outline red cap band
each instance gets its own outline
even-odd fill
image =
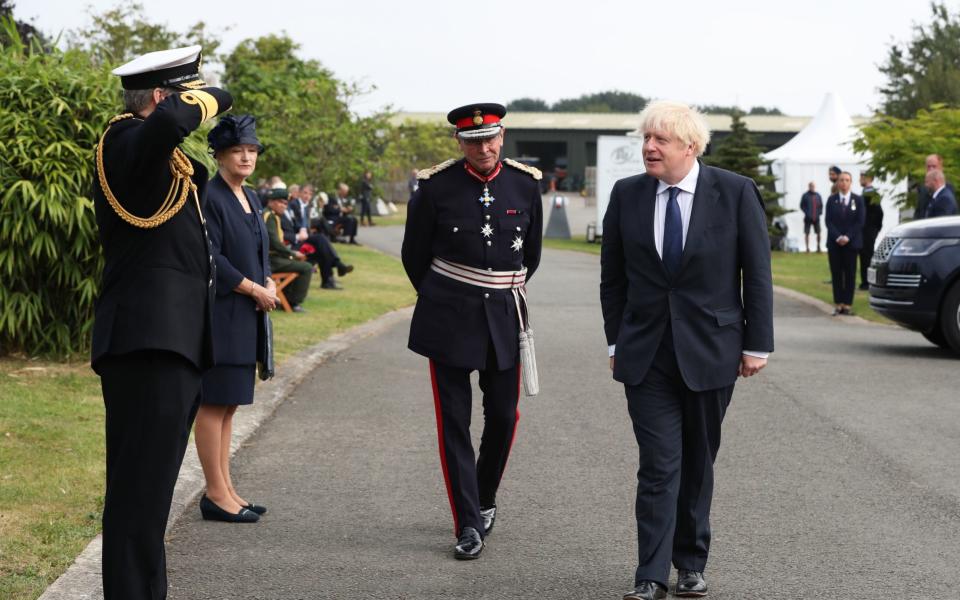
[[[500,117],[494,114],[487,114],[482,116],[482,122],[478,124],[475,121],[475,117],[468,117],[458,120],[456,124],[457,129],[462,129],[487,124],[493,124],[498,123],[501,121]]]

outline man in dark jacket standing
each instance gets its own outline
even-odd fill
[[[105,600],[164,599],[167,587],[163,538],[174,488],[199,400],[202,371],[210,365],[212,354],[210,330],[215,274],[202,211],[208,175],[202,164],[184,155],[177,145],[201,123],[230,108],[233,99],[225,91],[204,85],[199,76],[200,45],[146,54],[112,71],[121,77],[127,113],[113,119],[96,148],[95,212],[105,262],[96,310],[92,344],[92,367],[100,375],[106,413],[106,489],[103,513],[102,571]]]
[[[938,169],[928,170],[925,178],[924,185],[929,195],[928,200],[923,213],[923,218],[932,218],[942,216],[947,216],[957,214],[958,208],[956,198],[951,188],[946,182],[944,173]]]
[[[825,213],[825,222],[827,230],[827,247],[832,280],[835,307],[834,315],[853,315],[851,308],[856,288],[856,263],[858,254],[863,244],[863,230],[866,214],[862,198],[851,192],[852,175],[844,170],[839,177],[837,183],[838,192],[828,198]]]
[[[873,185],[874,175],[865,172],[860,175],[860,184],[862,188],[862,196],[866,210],[863,232],[863,244],[859,253],[860,269],[860,290],[869,290],[869,284],[867,280],[867,271],[873,256],[876,240],[883,226],[884,211],[881,205],[882,197]]]
[[[410,202],[402,249],[402,262],[418,296],[409,337],[409,349],[429,358],[439,440],[441,464],[454,519],[455,559],[477,559],[497,515],[496,495],[516,431],[521,376],[518,338],[526,307],[524,285],[537,269],[541,253],[542,209],[538,170],[499,156],[503,140],[502,118],[507,111],[502,105],[485,103],[464,106],[449,112],[464,159],[452,159],[419,173],[420,185]],[[479,385],[483,392],[484,428],[476,462],[470,434],[472,391],[470,372],[479,371]]]
[[[806,251],[810,253],[809,242],[809,237],[810,229],[813,228],[816,236],[816,251],[820,253],[821,235],[821,230],[820,219],[823,209],[823,203],[821,195],[815,190],[815,183],[811,181],[808,185],[808,191],[803,194],[800,201],[800,208],[804,215],[804,235]]]
[[[704,575],[711,537],[709,519],[713,488],[713,464],[719,450],[721,425],[738,376],[749,377],[763,369],[773,348],[772,287],[769,244],[765,214],[759,190],[751,179],[698,162],[709,140],[709,130],[701,114],[682,103],[659,101],[650,103],[640,115],[645,173],[617,181],[613,188],[603,224],[600,296],[613,378],[624,385],[629,412],[640,451],[636,503],[638,558],[633,590],[623,597],[627,600],[665,599],[671,563],[679,570],[676,591],[678,596],[703,596],[708,592]]]

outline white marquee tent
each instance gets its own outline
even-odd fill
[[[801,196],[807,191],[809,182],[813,182],[825,203],[830,193],[830,183],[827,176],[830,166],[837,166],[853,174],[853,193],[860,193],[859,176],[861,171],[866,169],[869,156],[859,155],[853,151],[851,143],[857,133],[856,127],[837,96],[833,94],[827,94],[816,116],[800,132],[784,145],[765,154],[766,158],[773,161],[771,166],[773,174],[777,177],[777,191],[785,194],[780,200],[783,206],[794,211],[784,215],[788,228],[787,250],[804,250],[803,214],[799,209]],[[904,183],[893,184],[878,180],[873,183],[883,197],[882,204],[884,212],[883,229],[877,239],[878,244],[885,230],[899,223],[899,210],[893,198],[894,194],[903,191]],[[821,247],[826,247],[826,229],[821,216]],[[811,245],[815,244],[815,235],[811,229],[810,236]]]

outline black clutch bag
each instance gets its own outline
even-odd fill
[[[275,374],[274,354],[272,324],[269,314],[263,310],[261,317],[258,321],[257,346],[257,368],[260,379],[265,381],[272,378]]]

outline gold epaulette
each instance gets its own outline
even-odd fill
[[[502,162],[516,169],[524,172],[530,175],[536,180],[542,180],[542,172],[536,168],[522,163],[513,159],[505,158]]]
[[[417,179],[422,180],[428,179],[433,175],[449,167],[455,163],[457,159],[448,159],[448,160],[428,168],[417,171]]]

